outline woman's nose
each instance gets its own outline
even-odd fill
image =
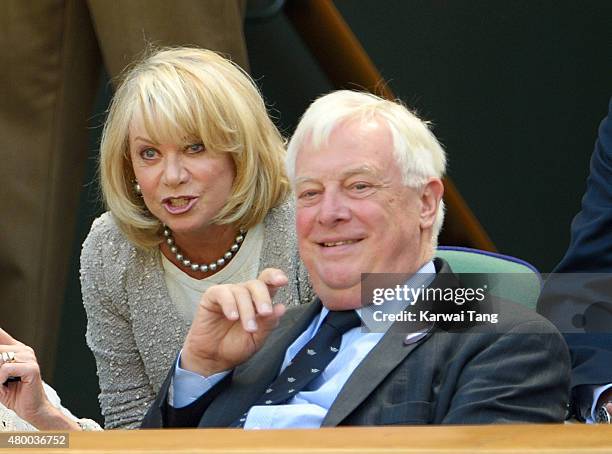
[[[164,166],[163,183],[169,186],[176,186],[181,184],[187,181],[188,176],[188,172],[179,156],[168,156],[165,161]]]

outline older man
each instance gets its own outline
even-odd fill
[[[481,304],[500,313],[497,325],[462,324],[459,330],[437,322],[417,324],[389,323],[378,331],[358,327],[372,314],[370,301],[362,299],[362,273],[403,273],[415,288],[459,289],[460,283],[444,261],[432,258],[443,215],[441,178],[445,168],[445,154],[425,124],[403,106],[368,94],[340,90],[316,100],[305,113],[290,143],[287,168],[297,199],[296,223],[301,257],[306,265],[319,300],[286,312],[281,302],[272,305],[274,290],[288,282],[282,270],[266,269],[257,280],[238,285],[217,286],[206,291],[177,361],[142,427],[180,426],[266,428],[362,425],[522,422],[551,422],[563,420],[568,395],[569,355],[560,335],[540,316],[519,306],[489,298]]]

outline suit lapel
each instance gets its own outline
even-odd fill
[[[419,329],[420,334],[407,338],[406,326],[399,322],[395,322],[380,341],[364,359],[351,375],[336,398],[323,421],[322,426],[336,426],[360,405],[400,363],[404,361],[416,347],[424,342],[430,337],[435,325],[431,323],[422,325]],[[440,259],[435,259],[434,263],[437,273],[435,278],[429,287],[438,288],[456,287],[458,283],[457,279],[446,262]]]
[[[226,427],[233,423],[247,411],[263,393],[267,387],[276,377],[282,364],[287,349],[308,326],[311,322],[314,316],[320,312],[322,306],[319,300],[289,311],[284,316],[281,324],[270,336],[261,350],[248,361],[234,370],[230,385],[212,402],[204,414],[200,422],[200,427]]]

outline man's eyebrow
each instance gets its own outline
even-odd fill
[[[379,170],[369,165],[363,165],[358,167],[346,170],[340,174],[341,178],[346,178],[357,175],[363,174],[367,174],[375,176],[379,176]]]
[[[339,179],[342,180],[352,177],[356,175],[361,175],[365,174],[375,176],[373,177],[378,177],[380,173],[379,169],[369,165],[362,165],[357,167],[348,169],[344,171],[338,175]],[[313,182],[314,183],[320,182],[318,178],[306,176],[296,178],[295,183],[296,185]]]
[[[297,185],[310,182],[317,182],[317,179],[310,177],[298,177],[297,179],[296,177],[295,184]]]

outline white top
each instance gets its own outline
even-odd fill
[[[257,278],[264,234],[264,226],[260,223],[248,231],[240,248],[230,262],[213,275],[203,279],[197,279],[193,278],[180,269],[162,254],[162,263],[164,271],[164,278],[172,301],[186,322],[191,323],[203,293],[211,286],[230,282],[234,283],[243,282]]]

